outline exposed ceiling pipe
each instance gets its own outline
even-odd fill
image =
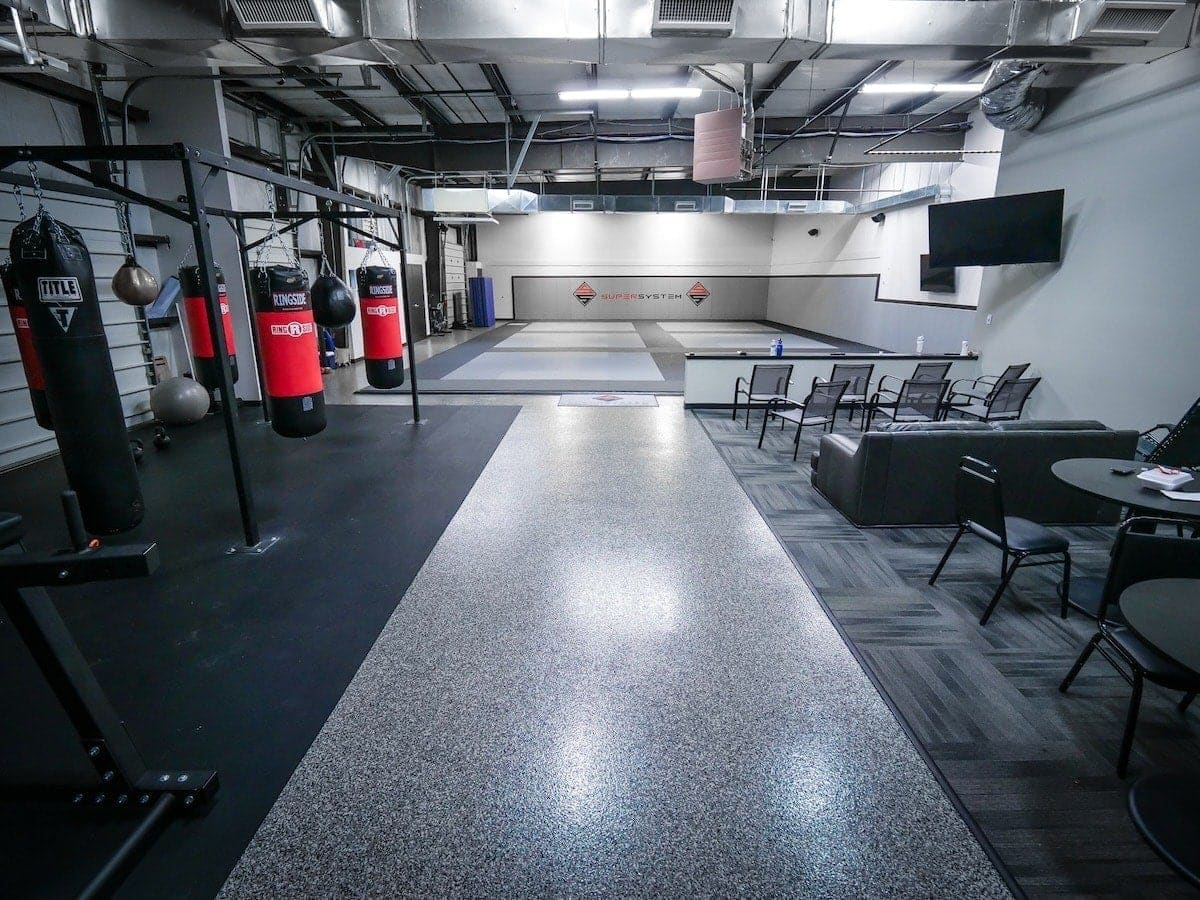
[[[1020,131],[1032,129],[1043,116],[1045,104],[1045,91],[1034,86],[1045,70],[1043,64],[1026,60],[1006,60],[995,63],[984,85],[980,99],[980,107],[988,121],[994,126],[1005,131]]]

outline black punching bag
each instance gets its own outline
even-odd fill
[[[328,273],[319,275],[313,282],[310,292],[314,319],[318,325],[328,328],[339,328],[348,324],[355,318],[357,307],[355,299],[348,286],[335,275]]]
[[[20,357],[28,387],[36,422],[43,428],[53,431],[53,426],[40,365],[34,345],[24,301],[16,285],[16,276],[11,263],[0,264],[0,279],[7,301]]]
[[[144,504],[126,430],[124,415],[103,326],[90,255],[79,233],[42,212],[15,227],[10,240],[19,292],[24,300],[62,460],[71,488],[77,493],[86,529],[93,534],[114,534],[133,529],[143,518]]]

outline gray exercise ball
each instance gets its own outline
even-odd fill
[[[210,395],[204,387],[190,377],[177,376],[165,380],[154,387],[150,392],[150,405],[154,416],[165,424],[176,425],[185,425],[199,422],[208,412],[210,405]]]

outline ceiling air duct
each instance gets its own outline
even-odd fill
[[[1007,60],[995,63],[983,87],[980,106],[987,120],[997,128],[1007,131],[1018,131],[1032,129],[1040,120],[1044,111],[1044,91],[1033,86],[1045,70],[1042,64],[1026,60]]]
[[[319,32],[328,34],[330,30],[325,0],[228,0],[241,29],[249,33],[272,33]]]
[[[653,18],[651,31],[652,35],[674,35],[729,36],[733,33],[736,10],[736,0],[654,0]]]

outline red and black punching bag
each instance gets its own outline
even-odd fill
[[[25,304],[17,287],[15,274],[11,263],[0,264],[0,278],[6,298],[36,421],[43,428],[53,430],[53,426],[42,373],[33,340]]]
[[[199,266],[187,266],[179,268],[179,278],[183,295],[183,304],[193,360],[193,372],[195,379],[210,391],[218,389],[220,384],[215,350],[208,321],[207,304],[202,285]],[[233,328],[225,280],[221,268],[215,268],[224,335],[233,383],[238,381],[238,371]]]
[[[403,353],[404,347],[400,318],[396,270],[383,266],[364,266],[357,270],[356,277],[362,313],[365,364],[367,381],[372,387],[384,389],[398,387],[404,383]]]
[[[124,414],[103,325],[89,252],[78,231],[41,212],[13,229],[9,247],[14,259],[17,289],[24,300],[33,341],[41,367],[47,400],[68,481],[78,496],[86,529],[93,534],[113,534],[127,531],[142,522],[144,503],[126,430]]]
[[[271,423],[276,433],[286,437],[305,437],[321,432],[326,426],[325,405],[316,331],[312,310],[307,272],[288,265],[252,269],[251,275],[256,323],[265,381],[265,390],[270,399]]]

